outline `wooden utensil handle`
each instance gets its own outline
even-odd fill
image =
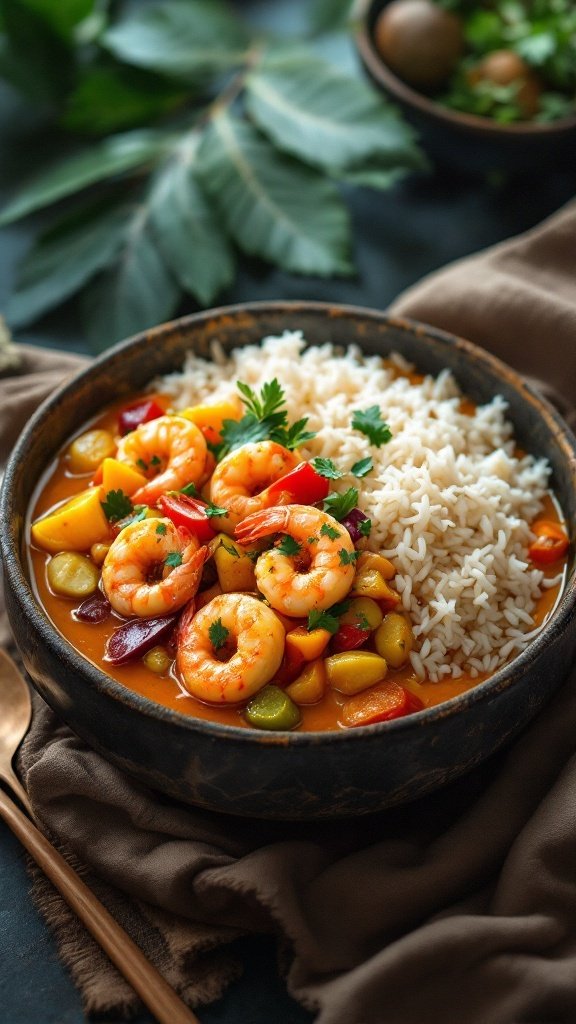
[[[161,975],[65,860],[36,827],[0,788],[0,815],[28,851],[122,974],[161,1024],[199,1024],[198,1018],[189,1010]]]

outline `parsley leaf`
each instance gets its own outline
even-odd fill
[[[227,515],[228,511],[226,508],[220,507],[209,501],[204,510],[205,514],[208,518],[212,518]]]
[[[231,451],[248,443],[266,440],[271,440],[291,450],[315,436],[312,432],[306,431],[307,418],[303,418],[289,426],[286,409],[281,408],[285,400],[283,390],[275,377],[271,382],[264,383],[259,395],[243,381],[237,381],[237,386],[242,395],[247,411],[240,421],[224,419],[221,430],[222,442],[219,446],[209,446],[218,461]]]
[[[133,508],[130,498],[120,489],[110,491],[106,494],[105,501],[100,503],[105,515],[110,522],[115,522],[130,514]]]
[[[339,620],[328,611],[311,610],[308,615],[307,630],[311,631],[318,628],[324,629],[332,634],[336,633],[339,627]]]
[[[392,434],[388,424],[382,420],[380,406],[374,405],[365,410],[354,410],[351,426],[365,435],[375,446],[379,447],[391,440]]]
[[[277,546],[277,550],[287,556],[296,556],[301,550],[301,545],[289,535],[284,535],[281,542]]]
[[[357,551],[349,552],[345,549],[341,549],[339,552],[340,562],[341,565],[347,565],[354,564],[357,560],[359,558],[360,552]]]
[[[329,613],[333,616],[340,616],[349,610],[351,601],[348,598],[343,601],[335,604],[328,609]]]
[[[326,523],[324,523],[320,530],[320,534],[328,537],[332,540],[336,539],[341,535],[340,532],[333,527]]]
[[[342,494],[335,492],[330,493],[324,500],[323,505],[323,510],[329,512],[337,521],[342,521],[357,504],[359,495],[357,489],[352,487]]]
[[[165,523],[158,523],[155,530],[156,534],[161,535],[161,536],[165,535],[167,531],[167,527]]]
[[[310,462],[316,472],[320,475],[328,479],[336,480],[342,477],[344,474],[335,464],[331,459],[327,458],[316,457]]]
[[[304,428],[308,422],[308,418],[304,417],[285,429],[286,428],[278,428],[271,433],[271,439],[282,445],[290,450],[293,450],[301,445],[306,441],[312,439],[316,436],[315,432],[306,431]]]
[[[196,486],[192,481],[180,489],[179,493],[183,494],[187,496],[195,497],[199,494]]]
[[[165,560],[165,566],[174,568],[180,566],[183,560],[180,552],[176,551],[171,551],[168,555]]]
[[[372,528],[372,523],[371,519],[367,518],[360,521],[357,525],[358,530],[362,536],[367,537],[369,536]]]
[[[276,377],[272,381],[264,383],[259,396],[245,383],[241,381],[236,382],[238,389],[243,396],[244,403],[249,412],[253,414],[257,419],[262,420],[268,416],[276,412],[284,402],[284,392]]]
[[[231,544],[229,545],[225,543],[222,539],[219,546],[223,547],[226,552],[235,558],[239,558],[240,554],[238,550]]]
[[[220,617],[210,624],[208,631],[210,641],[213,647],[216,651],[223,647],[229,635],[229,631],[222,623]]]
[[[359,478],[366,476],[373,468],[373,461],[371,455],[354,463],[350,470],[351,474]]]

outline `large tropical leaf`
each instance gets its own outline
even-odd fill
[[[214,118],[204,137],[198,153],[198,173],[207,192],[211,195],[235,241],[246,251],[278,264],[290,271],[321,276],[352,273],[349,255],[349,233],[347,213],[335,186],[312,170],[281,154],[249,124],[224,110]]]
[[[195,145],[184,143],[158,174],[149,197],[152,229],[163,256],[182,288],[196,297],[201,304],[208,305],[222,288],[231,283],[234,275],[234,259],[229,242],[193,173]]]
[[[119,60],[188,81],[193,80],[200,74],[226,69],[243,59],[249,40],[240,22],[235,19],[230,9],[218,0],[163,0],[140,9],[136,8],[121,21],[104,34],[102,42]]]
[[[418,152],[412,130],[402,121],[395,109],[381,99],[364,82],[347,77],[328,64],[307,53],[294,50],[277,50],[269,53],[247,77],[247,108],[253,119],[277,146],[310,163],[326,169],[342,168],[376,156],[396,167],[406,162],[412,167]]]
[[[87,333],[94,349],[99,351],[124,338],[169,319],[176,309],[180,296],[180,290],[162,257],[149,226],[149,210],[144,204],[136,210],[124,239],[115,264],[98,277],[87,288],[84,298],[84,307]]]
[[[0,226],[9,223],[97,182],[150,163],[165,153],[173,141],[173,137],[164,132],[142,129],[111,136],[89,149],[66,158],[39,175],[25,185],[13,201],[6,206],[0,215]]]
[[[76,27],[86,18],[94,12],[95,0],[19,0],[21,8],[27,8],[39,15],[53,30],[66,39],[71,37]]]
[[[67,100],[65,112],[59,123],[65,128],[91,135],[102,135],[131,128],[151,122],[174,109],[190,95],[181,87],[139,69],[122,66],[94,66],[85,71]]]
[[[336,31],[342,28],[353,14],[352,8],[354,0],[308,0],[308,17],[311,28],[314,33]]]
[[[11,326],[18,327],[28,323],[66,299],[77,291],[93,276],[112,261],[121,244],[128,222],[129,212],[125,207],[103,211],[100,205],[81,215],[67,219],[40,240],[32,249],[21,265],[18,286],[8,303],[6,315]]]

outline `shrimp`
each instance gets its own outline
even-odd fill
[[[218,595],[197,612],[193,619],[180,629],[176,664],[184,686],[191,695],[207,703],[228,704],[246,700],[272,679],[280,666],[283,657],[285,636],[284,627],[274,612],[255,597],[238,593]],[[216,650],[210,631],[217,624],[222,645]]]
[[[218,528],[232,535],[237,524],[249,515],[279,503],[276,496],[273,500],[267,493],[267,487],[295,468],[303,460],[297,455],[274,441],[266,440],[258,442],[251,442],[231,452],[216,466],[210,482],[210,498],[213,503],[228,510],[228,514],[218,518]]]
[[[198,540],[186,531],[178,528],[167,518],[149,518],[128,525],[117,536],[110,547],[102,567],[102,584],[107,598],[115,611],[124,616],[151,617],[166,615],[184,606],[197,592],[207,551],[206,546],[200,546]]]
[[[116,458],[120,461],[129,463],[147,473],[156,474],[132,495],[133,502],[153,504],[161,494],[169,490],[178,490],[190,483],[198,484],[203,477],[207,454],[207,445],[201,430],[188,419],[174,415],[165,415],[141,424],[119,441]]]
[[[250,516],[237,527],[234,537],[242,544],[251,543],[263,537],[279,533],[286,534],[297,543],[293,554],[285,554],[280,547],[274,547],[262,553],[256,562],[255,573],[258,588],[274,609],[288,616],[303,617],[313,610],[323,610],[343,599],[351,588],[355,572],[355,550],[349,532],[330,515],[311,506],[293,504],[264,510]]]

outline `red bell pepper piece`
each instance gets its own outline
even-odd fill
[[[276,481],[267,488],[267,495],[277,504],[313,504],[325,498],[328,494],[330,486],[328,479],[316,472],[310,463],[304,462],[299,464],[296,468]]]
[[[395,719],[423,709],[424,705],[420,699],[404,687],[392,680],[387,680],[348,699],[343,708],[342,718],[343,724],[349,727],[357,727]]]
[[[123,435],[128,433],[135,429],[140,425],[144,423],[164,415],[164,411],[161,407],[154,399],[140,401],[127,407],[120,412],[118,420],[119,432]]]
[[[362,646],[370,636],[370,630],[361,629],[358,625],[341,623],[331,641],[331,649],[334,653],[338,653],[358,648]]]
[[[187,530],[196,537],[202,543],[206,543],[215,537],[216,533],[211,524],[210,518],[206,514],[207,505],[198,499],[182,494],[171,494],[160,495],[158,504],[163,514],[172,520],[174,524]]]
[[[529,546],[529,556],[534,563],[541,565],[551,564],[563,557],[567,552],[569,545],[569,540],[565,532],[559,524],[548,520],[540,520],[532,525],[532,531],[536,536],[536,540]]]

